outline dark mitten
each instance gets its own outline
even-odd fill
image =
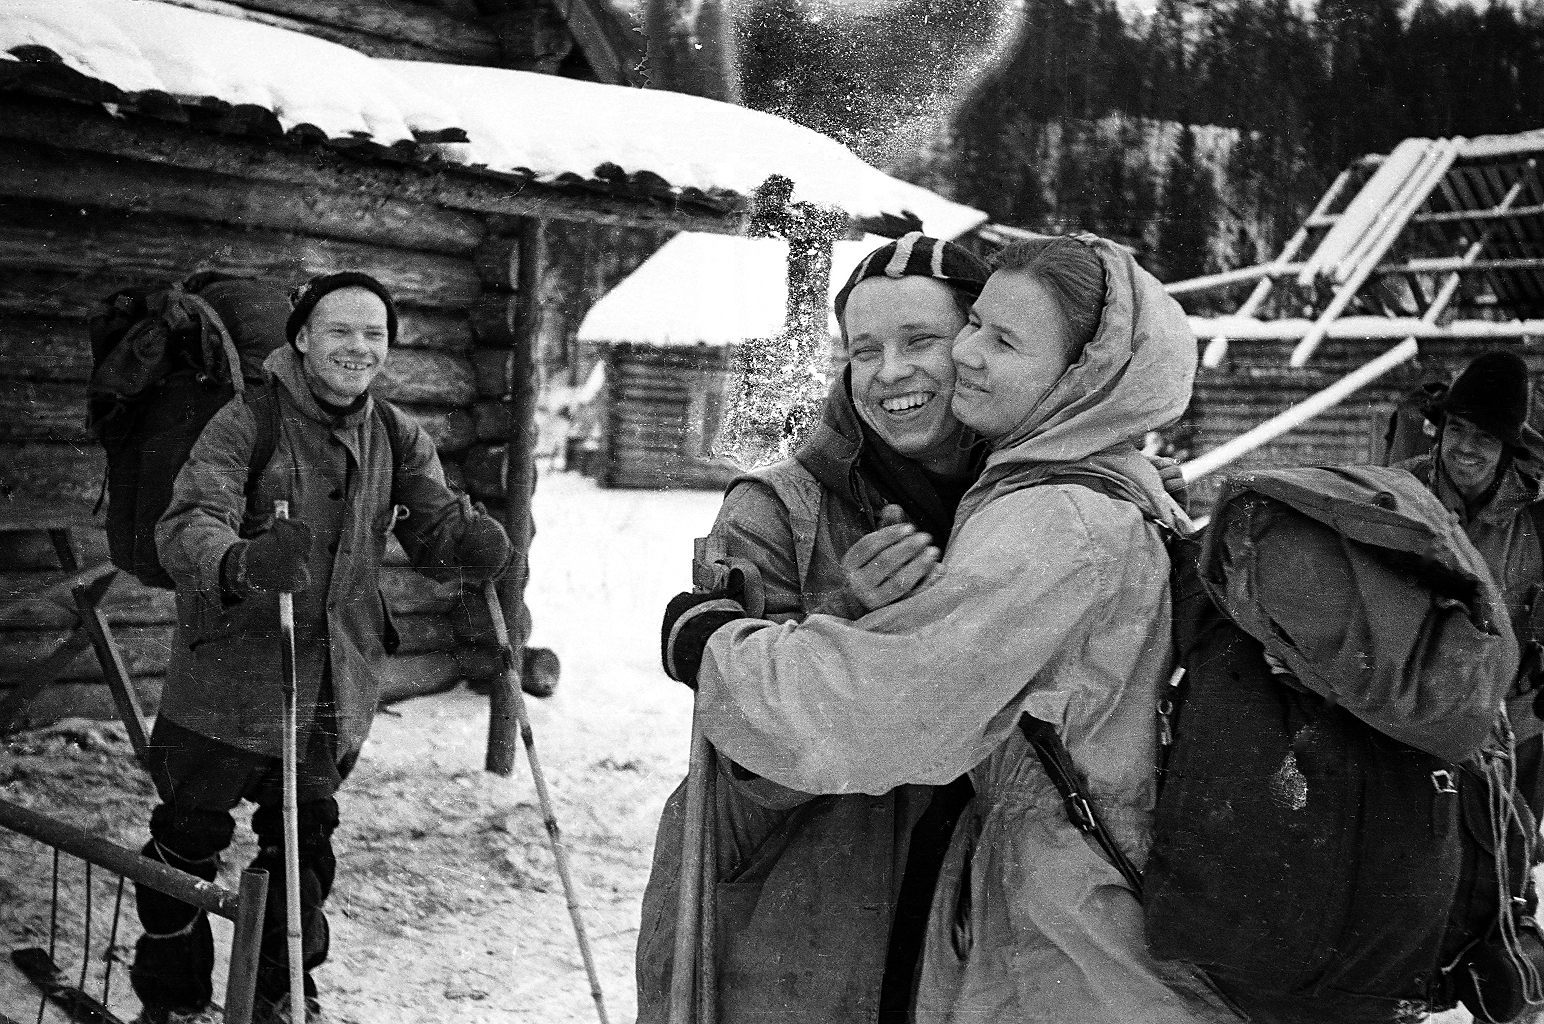
[[[662,661],[664,669],[670,677],[695,689],[705,647],[712,634],[720,627],[734,620],[747,617],[745,608],[721,591],[704,593],[680,593],[668,603],[662,626]]]
[[[267,532],[233,549],[237,567],[236,578],[237,586],[256,591],[300,593],[309,588],[311,581],[309,565],[314,539],[311,529],[305,523],[290,519],[275,519]]]
[[[487,514],[479,513],[469,518],[456,548],[456,562],[466,576],[477,585],[498,580],[508,572],[513,560],[513,548],[506,533],[500,524]]]

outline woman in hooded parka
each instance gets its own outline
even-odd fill
[[[1122,248],[1081,235],[1023,243],[1004,253],[954,345],[956,417],[992,442],[986,470],[963,499],[943,563],[923,588],[854,622],[813,614],[798,624],[736,618],[699,640],[724,605],[706,602],[667,623],[667,665],[699,665],[698,716],[720,753],[765,778],[805,792],[881,794],[902,783],[942,784],[969,770],[978,795],[955,837],[936,892],[916,1006],[921,1021],[1152,1024],[1240,1020],[1190,967],[1155,961],[1145,948],[1140,902],[1119,871],[1068,819],[1061,799],[1016,725],[1022,712],[1054,725],[1086,783],[1086,792],[1125,855],[1140,867],[1147,855],[1154,802],[1155,707],[1171,663],[1168,563],[1162,531],[1189,525],[1138,448],[1142,436],[1177,419],[1189,402],[1197,347],[1180,308]]]

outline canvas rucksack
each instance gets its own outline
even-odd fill
[[[1482,1020],[1507,1020],[1540,991],[1522,952],[1544,953],[1519,910],[1532,908],[1525,866],[1531,859],[1532,822],[1512,783],[1510,742],[1500,710],[1515,667],[1515,648],[1501,636],[1505,615],[1482,561],[1428,491],[1402,470],[1361,467],[1250,474],[1228,482],[1204,541],[1174,540],[1171,549],[1176,657],[1185,671],[1160,699],[1160,787],[1152,850],[1143,875],[1124,865],[1142,897],[1149,943],[1156,956],[1198,964],[1243,1008],[1285,1019],[1385,1020],[1462,1000]],[[1032,739],[1053,780],[1076,768],[1038,727]],[[1082,477],[1062,479],[1112,492]]]

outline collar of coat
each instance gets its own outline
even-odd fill
[[[274,349],[263,365],[270,375],[289,395],[293,403],[306,417],[332,428],[349,428],[357,426],[373,413],[373,396],[367,392],[366,401],[356,410],[337,416],[322,408],[306,380],[300,355],[289,345]]]

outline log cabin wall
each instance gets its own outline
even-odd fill
[[[677,348],[618,342],[601,347],[606,369],[603,466],[600,482],[607,487],[662,489],[722,489],[740,470],[734,465],[711,455],[710,448],[720,424],[730,372],[730,349],[701,345]]]
[[[374,57],[508,68],[589,78],[585,60],[560,10],[547,0],[287,0],[161,0],[174,5],[262,23],[338,43]]]
[[[1295,342],[1234,341],[1222,367],[1198,369],[1191,406],[1179,427],[1169,432],[1193,456],[1214,448],[1295,405],[1387,351],[1391,343],[1384,340],[1333,340],[1325,342],[1305,368],[1290,368],[1289,357]],[[1201,481],[1192,490],[1192,511],[1203,514],[1206,503],[1215,497],[1223,475],[1248,469],[1306,465],[1365,464],[1374,460],[1374,437],[1380,438],[1394,408],[1407,393],[1425,380],[1451,378],[1476,356],[1494,348],[1510,348],[1524,357],[1537,379],[1544,370],[1544,339],[1534,339],[1519,348],[1505,342],[1442,340],[1423,341],[1419,358],[1394,370],[1330,410]]]
[[[224,171],[167,166],[154,145],[145,145],[143,161],[126,152],[93,151],[91,124],[105,115],[52,108],[62,129],[51,144],[40,141],[37,103],[0,96],[0,492],[6,499],[70,511],[88,523],[104,471],[103,455],[84,427],[84,387],[91,368],[85,320],[98,300],[124,286],[179,279],[200,268],[254,276],[287,287],[315,273],[346,268],[365,269],[382,279],[401,305],[399,340],[377,387],[427,428],[443,459],[449,480],[501,508],[509,439],[517,435],[516,402],[530,393],[513,385],[511,358],[519,283],[513,244],[525,220],[450,208],[420,199],[382,197],[381,190],[348,187],[371,173],[359,164],[335,186],[284,184],[286,159],[301,178],[315,157],[302,147],[263,151],[264,181],[240,176],[241,160],[229,161]],[[411,570],[394,541],[382,585],[404,643],[386,685],[393,696],[430,691],[495,670],[490,654],[455,645],[457,634],[470,635],[470,624],[451,615],[465,606],[454,585],[436,585]],[[148,705],[153,707],[169,649],[174,612],[170,593],[147,590],[122,573],[111,592],[109,617]],[[30,607],[0,623],[0,677],[12,676],[63,637],[64,617]],[[33,706],[38,720],[72,714],[112,715],[112,704],[92,656],[78,658],[57,686]],[[44,537],[12,537],[0,540],[0,595],[25,592],[64,575]],[[76,531],[88,564],[106,558],[105,535],[93,525]]]

